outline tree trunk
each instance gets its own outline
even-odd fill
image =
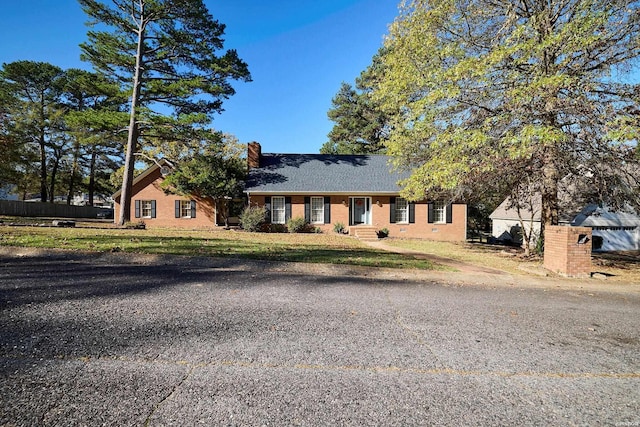
[[[93,147],[90,163],[89,179],[88,190],[88,206],[94,206],[95,179],[95,174],[96,154],[95,147]]]
[[[40,182],[41,202],[47,202],[47,192],[48,194],[47,186],[46,153],[45,149],[44,132],[40,136],[40,142],[39,140],[40,150],[40,163],[41,165]]]
[[[67,200],[67,205],[70,205],[73,198],[73,193],[75,181],[76,176],[78,168],[78,160],[79,156],[80,146],[79,142],[77,138],[75,138],[74,145],[74,151],[73,156],[72,167],[69,180]]]
[[[558,169],[550,155],[545,160],[545,166],[543,167],[542,190],[541,223],[540,238],[544,240],[544,235],[546,226],[553,225],[558,225],[559,221],[558,206],[558,188],[559,174]]]
[[[55,203],[55,189],[56,177],[59,164],[59,158],[57,155],[56,158],[53,163],[50,179],[50,193],[49,198],[51,203]]]
[[[136,61],[134,73],[129,125],[125,159],[125,167],[120,199],[120,207],[119,218],[117,224],[121,226],[130,220],[132,184],[135,164],[135,153],[137,146],[139,133],[137,119],[137,108],[139,104],[141,89],[142,60],[146,22],[144,11],[144,3],[141,2],[140,20],[138,27],[138,36],[136,56]]]

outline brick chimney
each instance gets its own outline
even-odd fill
[[[248,169],[256,168],[260,168],[261,150],[261,145],[256,141],[248,143],[247,151],[247,161]]]

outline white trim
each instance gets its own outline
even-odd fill
[[[310,218],[309,219],[311,224],[324,224],[325,213],[324,210],[324,196],[311,196],[309,202],[309,214]],[[316,201],[320,200],[320,209],[318,210],[320,214],[320,219],[313,221],[314,215],[314,198]]]
[[[286,200],[285,196],[275,196],[271,197],[271,223],[274,224],[285,224],[286,222]],[[274,201],[276,199],[281,199],[282,201],[282,216],[283,220],[282,222],[274,220],[274,214],[275,210]]]
[[[354,225],[371,225],[373,221],[372,216],[372,198],[364,196],[351,196],[349,199],[349,206],[352,206],[351,211],[350,219],[350,223]],[[355,224],[355,199],[365,199],[365,211],[364,209],[365,222],[359,224]]]

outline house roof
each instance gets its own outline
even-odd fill
[[[605,208],[601,208],[594,204],[588,204],[581,209],[577,208],[575,204],[569,204],[564,200],[560,200],[559,222],[576,226],[584,226],[593,227],[597,226],[612,227],[640,226],[640,216],[630,212],[614,212],[610,211]],[[510,199],[507,198],[496,208],[490,216],[491,220],[518,220],[518,215],[517,211],[514,207],[510,207]],[[541,199],[540,195],[536,195],[533,200],[533,222],[541,222]],[[532,214],[531,209],[521,209],[520,214],[525,222],[531,220]]]
[[[507,198],[490,214],[489,218],[493,220],[499,219],[506,220],[518,220],[519,216],[516,208],[511,206],[511,198]],[[524,221],[528,221],[532,219],[532,215],[534,221],[541,221],[541,198],[539,194],[534,196],[532,202],[533,210],[525,208],[520,209],[520,215]]]
[[[263,153],[260,160],[260,167],[250,169],[245,189],[249,193],[266,193],[271,194],[298,193],[302,194],[323,193],[381,193],[398,194],[401,189],[397,181],[407,178],[410,174],[393,171],[390,162],[390,157],[381,155],[334,155],[312,154],[285,154]]]
[[[160,159],[157,163],[153,164],[137,176],[134,179],[132,183],[132,187],[136,185],[140,181],[158,169],[164,166],[171,166],[171,163],[164,159]],[[121,195],[121,188],[111,196],[114,200]]]

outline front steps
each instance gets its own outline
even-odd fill
[[[350,229],[350,234],[351,234],[360,240],[365,241],[378,241],[377,229],[375,227],[367,226],[351,226]]]

